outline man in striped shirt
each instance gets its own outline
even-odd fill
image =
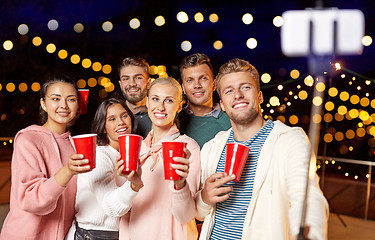
[[[221,99],[220,103],[222,108],[230,118],[232,128],[225,132],[220,132],[210,141],[204,145],[201,153],[202,173],[202,189],[197,196],[198,218],[205,219],[199,239],[254,239],[258,240],[281,239],[293,239],[297,237],[302,211],[307,173],[311,146],[305,133],[301,128],[291,128],[278,121],[265,121],[262,116],[260,105],[263,101],[263,96],[260,90],[259,75],[257,71],[249,62],[239,59],[233,59],[222,66],[216,78],[217,91]],[[308,197],[308,208],[306,222],[309,227],[308,239],[327,239],[328,204],[318,186],[318,178],[316,174],[311,180]],[[239,182],[233,182],[235,175],[227,176],[224,172],[226,148],[226,144],[236,142],[248,146],[250,150],[244,169]]]

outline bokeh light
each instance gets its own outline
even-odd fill
[[[217,14],[213,13],[209,15],[209,20],[213,23],[215,23],[219,21],[219,18]]]
[[[181,49],[186,52],[190,51],[192,47],[192,44],[188,41],[183,41],[181,44]]]
[[[195,21],[199,23],[203,22],[204,21],[204,17],[202,13],[199,12],[195,14],[194,17]]]
[[[140,21],[136,18],[134,18],[130,20],[129,25],[132,29],[136,29],[140,27]]]
[[[58,22],[54,19],[53,19],[49,21],[47,25],[49,30],[53,31],[57,30],[58,26],[59,26]]]
[[[223,48],[223,43],[219,40],[218,40],[213,43],[213,47],[217,50],[219,50]]]
[[[80,33],[83,32],[84,28],[84,26],[80,23],[76,23],[73,28],[76,33]]]
[[[188,22],[189,19],[187,14],[185,12],[181,11],[178,13],[177,14],[177,20],[182,23],[184,23]]]
[[[254,38],[249,38],[246,43],[246,44],[249,49],[255,49],[257,46],[257,40]]]
[[[372,43],[372,38],[369,36],[364,36],[362,39],[362,44],[365,46],[370,46]]]
[[[4,40],[3,47],[4,49],[8,51],[12,49],[13,48],[13,44],[12,41],[8,40],[6,40],[5,42]]]
[[[247,25],[251,24],[253,21],[253,16],[249,13],[247,13],[243,15],[242,18],[243,23]]]
[[[279,27],[281,27],[284,23],[284,19],[280,16],[276,16],[273,20],[273,22],[274,26]]]
[[[26,35],[28,33],[29,29],[27,25],[25,24],[20,24],[18,28],[18,30],[19,34],[24,35]]]
[[[35,46],[40,46],[42,43],[42,39],[41,38],[37,36],[38,37],[34,37],[32,41]]]
[[[154,19],[156,20],[154,21],[157,26],[163,26],[165,24],[165,20],[163,16],[158,16]]]
[[[47,45],[46,48],[47,52],[50,53],[54,53],[56,50],[56,46],[52,43],[51,43]]]
[[[113,28],[113,24],[109,21],[107,21],[103,23],[102,26],[103,31],[108,32],[110,32]]]
[[[261,81],[264,83],[269,83],[271,80],[271,75],[267,73],[265,73],[261,75]]]

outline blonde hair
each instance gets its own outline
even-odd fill
[[[175,87],[177,90],[180,101],[182,101],[182,95],[183,91],[181,86],[179,82],[175,79],[171,77],[161,77],[163,78],[158,78],[152,81],[149,89],[148,92],[149,93],[153,86],[157,85],[158,84],[165,85],[169,85]]]

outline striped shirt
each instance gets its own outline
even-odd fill
[[[250,151],[239,182],[230,182],[222,186],[233,186],[233,191],[230,192],[230,196],[226,201],[217,203],[216,206],[216,211],[213,231],[212,229],[211,239],[218,240],[241,239],[242,235],[243,225],[249,204],[253,194],[253,188],[258,158],[263,145],[274,125],[272,121],[268,120],[264,126],[251,138],[245,141],[236,141],[233,135],[233,131],[231,130],[227,143],[231,143],[236,142],[249,147]],[[216,172],[224,172],[226,151],[226,146],[221,155]]]

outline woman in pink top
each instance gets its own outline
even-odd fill
[[[4,222],[0,236],[1,240],[17,239],[40,240],[63,239],[69,229],[75,213],[74,209],[76,190],[76,174],[89,171],[89,166],[81,167],[80,165],[88,163],[88,159],[83,159],[83,155],[75,153],[72,140],[66,127],[76,119],[78,107],[78,92],[73,81],[66,77],[56,77],[46,82],[42,87],[40,101],[41,125],[32,125],[18,132],[15,138],[11,172],[12,176],[10,202],[10,210]]]
[[[120,219],[119,235],[121,240],[126,239],[138,240],[143,239],[183,240],[190,239],[197,239],[198,234],[195,222],[196,208],[194,197],[199,188],[200,174],[200,149],[198,144],[191,138],[185,135],[181,135],[175,123],[176,115],[182,108],[182,89],[179,83],[173,78],[158,78],[152,82],[148,94],[147,104],[148,110],[148,114],[152,122],[152,129],[146,138],[142,143],[141,151],[142,175],[142,179],[144,186],[133,200],[131,211]],[[165,141],[173,141],[186,142],[187,146],[185,150],[187,157],[183,158],[175,157],[174,161],[181,163],[173,165],[177,174],[181,176],[181,180],[164,180],[163,160],[161,153],[161,143]],[[120,167],[118,172],[121,173],[122,167]]]

